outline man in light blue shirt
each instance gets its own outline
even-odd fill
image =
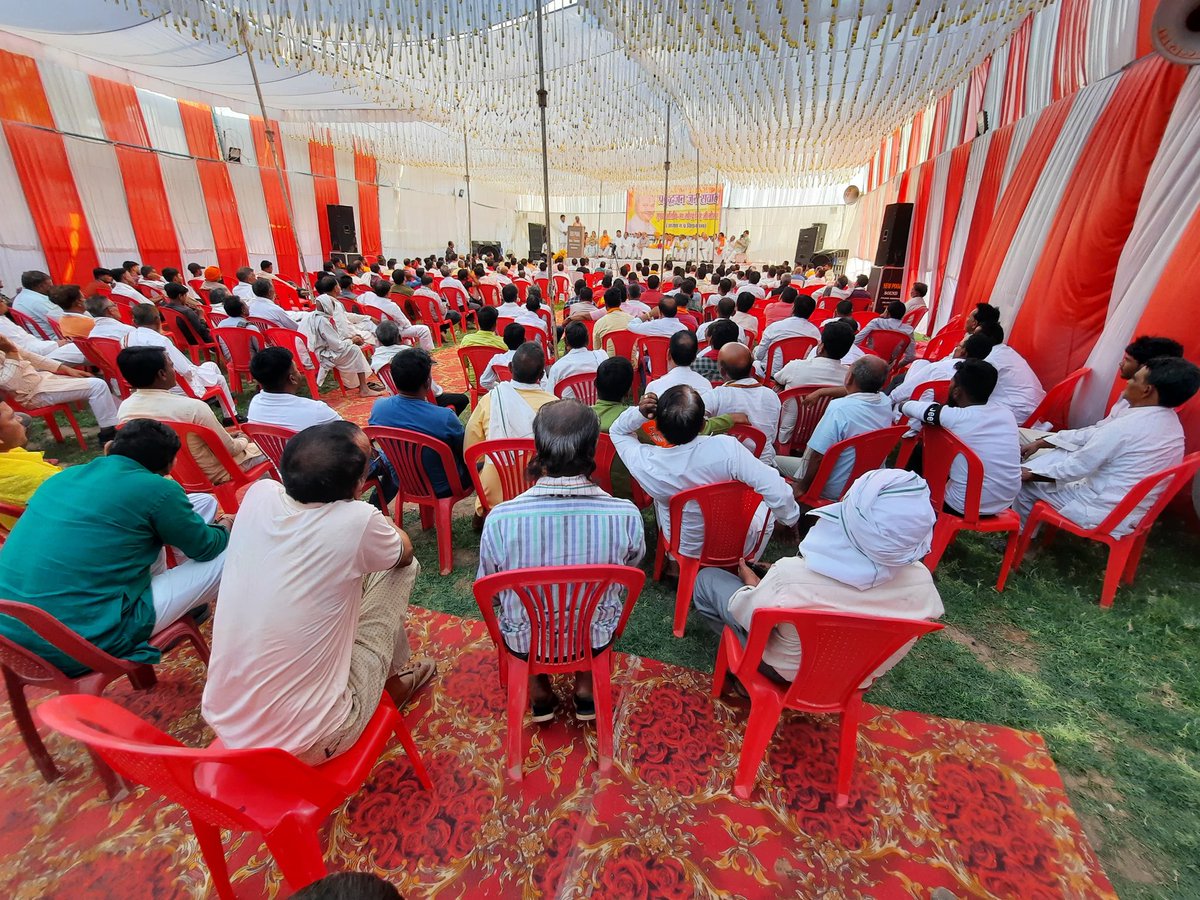
[[[779,456],[777,462],[794,469],[793,474],[804,468],[797,482],[799,492],[807,492],[815,477],[824,456],[834,444],[867,432],[889,427],[893,422],[894,414],[889,398],[881,392],[889,371],[887,361],[871,355],[865,355],[850,366],[846,379],[847,396],[832,400],[809,440],[804,456],[799,459]],[[845,489],[855,461],[854,452],[850,450],[840,455],[821,493],[824,499],[838,500]]]
[[[23,273],[21,277],[22,289],[13,302],[12,307],[16,311],[32,318],[42,330],[44,339],[53,339],[55,335],[50,323],[50,319],[56,319],[63,315],[63,310],[49,300],[48,293],[53,284],[49,275],[41,271],[31,270]]]

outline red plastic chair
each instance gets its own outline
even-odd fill
[[[478,286],[483,304],[488,306],[497,307],[501,304],[500,295],[500,289],[498,285],[485,282],[481,282]],[[526,299],[520,292],[520,288],[518,288],[519,296],[522,302]]]
[[[901,320],[902,324],[907,325],[915,329],[917,325],[921,320],[929,311],[927,307],[920,307],[904,314]]]
[[[1072,401],[1078,386],[1090,376],[1091,371],[1089,367],[1081,367],[1070,374],[1047,392],[1038,406],[1021,426],[1027,428],[1033,428],[1038,422],[1049,421],[1053,431],[1066,428]]]
[[[878,313],[870,310],[855,311],[850,315],[858,324],[859,330],[872,321],[880,317]]]
[[[776,455],[786,455],[801,456],[807,447],[807,443],[829,404],[831,398],[823,397],[808,405],[801,404],[799,400],[816,391],[830,386],[828,385],[799,385],[780,392],[781,412],[780,424],[782,428],[784,411],[790,402],[796,407],[797,416],[795,426],[789,440],[785,442],[776,441]]]
[[[160,314],[174,341],[179,349],[190,357],[193,362],[198,365],[202,362],[202,355],[210,352],[215,360],[220,358],[219,349],[214,342],[203,342],[198,334],[193,334],[194,330],[184,316],[177,311],[166,307],[159,307]],[[191,343],[187,338],[187,334],[192,334],[197,343]]]
[[[594,405],[598,399],[596,384],[596,372],[582,372],[568,377],[557,383],[554,388],[555,397],[563,398],[567,396],[566,391],[571,391],[570,396],[578,400],[585,405],[590,406]]]
[[[206,388],[203,394],[198,394],[192,387],[189,381],[177,371],[176,376],[176,381],[182,392],[190,398],[202,400],[206,402],[215,398],[223,408],[227,416],[231,419],[236,419],[237,411],[225,394],[220,385],[215,385]]]
[[[724,434],[740,441],[756,458],[760,458],[767,442],[766,434],[761,430],[747,424],[737,424]]]
[[[137,291],[150,300],[156,302],[165,297],[164,292],[151,286],[139,283],[135,286]]]
[[[936,402],[944,404],[948,401],[949,390],[951,382],[947,379],[923,382],[914,389],[910,396],[911,400],[925,400],[925,402]],[[900,448],[895,464],[895,468],[905,468],[921,439],[922,432],[920,430],[915,436],[901,439]],[[927,392],[932,392],[932,398],[926,399],[922,396]]]
[[[593,674],[599,771],[604,774],[611,770],[613,753],[612,644],[599,653],[593,651],[590,628],[598,605],[612,587],[627,591],[622,614],[613,635],[614,642],[621,635],[646,578],[639,568],[617,565],[584,565],[529,568],[489,575],[475,581],[473,590],[482,615],[497,650],[501,685],[507,685],[508,707],[507,763],[509,776],[516,781],[522,780],[523,726],[531,675],[589,671]],[[494,606],[504,591],[514,591],[527,613],[531,628],[528,660],[509,652],[500,633]]]
[[[479,397],[487,393],[486,389],[481,386],[478,381],[492,357],[505,351],[498,348],[485,346],[458,347],[457,353],[463,373],[464,381],[468,388],[471,407],[473,408],[477,405]]]
[[[661,579],[667,552],[678,562],[679,572],[673,628],[676,638],[684,635],[696,577],[701,566],[734,568],[745,555],[745,542],[755,514],[762,502],[762,496],[740,481],[726,481],[680,491],[671,498],[669,506],[670,535],[669,542],[659,530],[653,574],[656,581]],[[690,503],[694,503],[703,522],[704,542],[699,557],[689,557],[680,553],[679,545],[684,509]]]
[[[549,367],[555,361],[553,342],[548,340],[546,333],[540,328],[534,325],[528,324],[523,324],[526,342],[533,342],[538,344],[542,347],[546,366]]]
[[[84,743],[120,773],[155,790],[186,808],[219,897],[229,900],[236,897],[229,879],[221,835],[222,827],[260,833],[293,891],[327,875],[318,828],[328,815],[362,786],[393,733],[401,740],[419,782],[428,790],[432,785],[406,725],[386,693],[361,736],[347,751],[319,766],[308,766],[280,748],[226,749],[218,740],[203,750],[187,747],[132,713],[103,697],[67,696],[48,699],[38,707],[38,716],[47,727]]]
[[[241,375],[245,373],[247,385],[252,385],[253,381],[250,372],[250,366],[253,356],[266,345],[267,341],[264,335],[248,328],[213,328],[214,346],[218,346],[227,354],[226,367],[233,384],[233,391],[239,395],[243,391]]]
[[[298,369],[306,378],[312,399],[320,399],[320,385],[318,381],[321,367],[318,357],[311,352],[305,335],[300,331],[276,327],[267,323],[265,334],[269,344],[287,349],[291,352]],[[349,395],[334,369],[335,374],[344,396]]]
[[[810,351],[818,345],[819,341],[811,337],[793,336],[774,341],[767,351],[767,356],[764,383],[771,385],[773,374],[791,361],[806,358]],[[774,364],[777,355],[781,360],[777,368]]]
[[[568,300],[572,292],[572,279],[565,273],[556,272],[554,275],[554,293],[553,302],[556,304]]]
[[[433,338],[437,346],[441,346],[443,342],[442,325],[448,326],[450,341],[455,342],[459,337],[452,322],[444,316],[441,307],[440,301],[426,295],[414,294],[410,299],[418,311],[423,323],[429,327]]]
[[[818,508],[838,501],[859,477],[869,471],[881,468],[907,429],[903,424],[862,433],[833,444],[825,454],[806,493],[796,499],[802,507]],[[854,463],[838,498],[831,500],[822,497],[822,493],[842,453],[854,453]]]
[[[873,330],[866,338],[860,346],[865,352],[881,358],[890,363],[893,369],[903,364],[903,359],[912,340],[911,336],[899,331]]]
[[[287,443],[297,432],[283,427],[263,424],[246,423],[240,426],[242,430],[259,448],[272,464],[272,477],[280,481],[282,455]]]
[[[235,461],[213,431],[202,426],[189,423],[163,422],[178,434],[182,447],[176,456],[170,475],[189,493],[209,493],[215,496],[222,511],[231,514],[236,513],[239,507],[237,493],[239,489],[256,481],[263,475],[271,473],[272,465],[268,459],[244,471]],[[192,436],[203,443],[231,478],[220,485],[212,483],[195,460],[189,440]]]
[[[109,384],[116,387],[119,397],[124,400],[132,393],[132,389],[119,370],[116,360],[122,348],[120,342],[114,339],[89,337],[75,339],[74,343],[90,364],[98,369]]]
[[[996,589],[1002,592],[1017,549],[1021,526],[1018,514],[1010,508],[993,515],[981,516],[979,510],[984,474],[983,463],[971,449],[948,429],[927,425],[922,431],[924,448],[923,475],[928,483],[932,502],[937,515],[930,552],[923,562],[932,573],[943,554],[960,530],[987,532],[1007,532],[1009,536]],[[960,456],[965,460],[967,471],[965,506],[962,517],[947,511],[944,505],[947,484],[953,462]]]
[[[408,502],[419,505],[421,525],[424,530],[435,527],[437,532],[440,575],[449,575],[453,568],[452,510],[457,502],[471,494],[471,489],[463,485],[450,446],[421,432],[381,426],[367,426],[364,430],[392,465],[398,476],[399,490],[393,505],[396,524],[402,525],[403,503]],[[435,457],[441,462],[450,490],[449,497],[437,497],[427,471],[427,454]]]
[[[276,296],[275,301],[282,308],[286,310],[299,310],[303,308],[298,291],[287,283],[279,279],[274,279],[272,283],[274,287]]]
[[[659,378],[667,374],[670,360],[669,355],[670,338],[666,336],[645,336],[637,335],[634,344],[635,349],[644,367],[648,368],[648,381]]]
[[[510,366],[499,364],[493,364],[492,369],[498,381],[511,381],[512,379]]]
[[[449,309],[459,312],[461,316],[461,330],[464,334],[469,323],[474,322],[477,330],[478,326],[477,313],[469,306],[468,297],[465,291],[452,286],[443,289],[439,286],[434,289],[446,302]]]
[[[500,503],[515,498],[532,486],[534,481],[527,477],[526,470],[529,460],[536,454],[533,438],[515,438],[517,439],[486,440],[465,448],[464,459],[471,476],[477,496],[485,513],[492,508],[483,486],[479,464],[482,461],[490,464],[497,473],[502,493]]]
[[[25,692],[26,686],[68,694],[86,694],[100,696],[108,685],[125,676],[134,688],[145,691],[157,683],[153,666],[147,663],[137,663],[112,656],[60,622],[49,613],[35,606],[8,600],[0,600],[0,614],[16,619],[48,643],[91,670],[82,676],[71,677],[47,660],[4,636],[0,636],[0,670],[3,674],[13,716],[23,740],[39,771],[47,782],[54,782],[61,774],[41,739],[31,716]],[[186,616],[150,637],[149,644],[165,652],[185,641],[192,644],[197,654],[208,665],[209,648],[191,616]],[[124,790],[121,781],[101,759],[92,754],[96,770],[112,799]]]
[[[525,279],[514,279],[513,284],[517,287],[519,302],[523,303],[526,302],[529,288],[533,285],[531,282]]]
[[[285,331],[295,331],[295,328],[287,329],[282,328],[274,322],[264,318],[252,316],[246,316],[245,318],[248,323],[253,325],[259,329],[262,334],[266,335],[269,329],[279,329]],[[287,346],[286,344],[281,346]]]
[[[953,329],[948,325],[942,329],[930,340],[918,346],[915,356],[931,361],[936,361],[944,358],[952,354],[957,346],[962,342],[964,334],[961,327]]]
[[[54,340],[54,334],[47,335],[45,331],[39,323],[33,318],[25,314],[14,308],[10,303],[9,315],[14,321],[32,335],[43,340]]]
[[[751,706],[734,784],[734,793],[741,799],[750,799],[756,775],[784,709],[841,716],[836,803],[839,808],[848,805],[865,682],[904,645],[944,626],[934,622],[790,609],[758,609],[753,615],[746,647],[728,626],[723,633],[713,675],[713,697],[719,696],[729,673],[735,675],[749,694]],[[781,625],[795,628],[802,649],[800,665],[794,682],[783,686],[758,671],[770,633]]]
[[[62,403],[34,408],[25,407],[16,400],[13,394],[7,391],[0,391],[0,396],[15,412],[42,418],[57,443],[63,443],[64,438],[56,420],[56,414],[61,413],[73,429],[80,450],[87,450],[87,445],[83,437],[78,423],[68,403]]]
[[[1111,608],[1119,585],[1132,583],[1151,528],[1158,516],[1175,495],[1191,482],[1200,466],[1200,452],[1187,455],[1180,464],[1146,477],[1133,486],[1124,499],[1093,529],[1086,528],[1064,517],[1048,504],[1040,500],[1035,503],[1025,525],[1012,566],[1014,572],[1024,557],[1038,526],[1043,526],[1046,532],[1058,528],[1080,537],[1100,542],[1108,546],[1109,552],[1100,601],[1101,608]],[[1117,538],[1111,533],[1156,490],[1160,492],[1129,534]]]
[[[606,332],[603,337],[601,348],[613,355],[619,356],[632,360],[634,347],[639,337],[636,333],[623,329]]]
[[[611,469],[616,458],[615,448],[608,433],[602,432],[599,436],[596,449],[595,458],[596,467],[590,479],[610,496],[613,492]],[[649,508],[653,502],[637,482],[631,473],[629,478],[633,502],[641,509]]]
[[[51,318],[48,321],[54,336],[54,338],[61,340],[65,340],[66,336],[61,327],[59,320]]]

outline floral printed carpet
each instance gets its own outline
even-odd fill
[[[595,770],[595,730],[562,713],[552,726],[524,728],[525,780],[518,786],[504,776],[504,696],[498,684],[496,657],[481,623],[414,608],[409,626],[413,644],[439,660],[440,675],[406,715],[436,785],[432,793],[421,789],[400,746],[391,745],[360,792],[334,813],[323,833],[329,869],[371,871],[389,878],[408,898],[598,898],[927,897],[939,885],[960,897],[1116,897],[1072,811],[1044,743],[1035,734],[868,707],[848,809],[838,810],[833,797],[837,736],[836,721],[786,713],[749,803],[730,793],[747,710],[743,702],[708,697],[709,675],[635,657],[617,655],[616,766],[604,779]],[[65,777],[46,785],[25,752],[5,704],[0,716],[0,896],[7,898],[201,898],[209,891],[208,873],[182,809],[139,786],[123,801],[110,804],[81,747],[54,734],[46,741]],[[138,693],[123,682],[107,695],[189,744],[202,746],[212,738],[198,713],[204,667],[188,648],[167,654],[156,689]],[[235,887],[243,898],[289,895],[258,837],[237,832],[225,840]]]

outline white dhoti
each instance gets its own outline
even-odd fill
[[[31,408],[49,406],[83,400],[87,401],[100,428],[114,427],[118,421],[116,401],[106,382],[97,378],[72,378],[67,376],[53,375],[46,378],[43,391],[30,397],[25,405]]]
[[[193,609],[214,600],[218,591],[225,558],[224,552],[212,560],[201,562],[188,559],[177,550],[172,549],[172,554],[179,564],[167,569],[165,550],[151,569],[151,592],[155,615],[154,631],[158,631],[177,621]],[[212,494],[188,494],[188,498],[197,514],[207,523],[213,523],[218,512],[218,503]]]
[[[327,348],[318,351],[316,355],[320,364],[320,370],[317,381],[322,382],[329,370],[336,369],[340,374],[353,377],[357,380],[358,374],[368,374],[372,371],[363,353],[356,345],[348,344],[337,350]]]
[[[424,325],[411,325],[400,330],[402,338],[416,339],[418,342],[418,346],[430,352],[434,351],[435,347],[429,327]]]

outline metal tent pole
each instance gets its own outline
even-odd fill
[[[542,156],[544,213],[545,217],[545,239],[547,251],[547,270],[553,285],[553,274],[550,262],[553,257],[553,247],[551,239],[548,168],[547,103],[548,93],[545,86],[544,40],[543,36],[544,24],[542,4],[543,0],[534,0],[536,7],[538,64],[538,84],[537,97],[540,110]]]
[[[660,263],[660,277],[665,274],[665,260],[667,225],[668,219],[667,206],[669,187],[671,124],[671,106],[668,102],[667,112],[666,131],[667,135],[665,152],[664,169],[663,213],[662,234],[660,241],[661,250]]]
[[[468,222],[468,239],[467,246],[468,256],[473,255],[473,237],[472,214],[471,187],[470,169],[467,132],[467,127],[465,122],[463,126],[464,155],[466,182],[467,216]]]
[[[696,253],[695,261],[697,266],[700,264],[700,201],[700,151],[697,146],[696,161],[696,192],[695,197],[696,219],[696,233],[693,240]]]
[[[296,248],[298,260],[301,269],[300,278],[301,287],[310,288],[308,271],[295,223],[295,217],[291,197],[280,162],[280,154],[276,142],[276,136],[267,113],[255,64],[244,17],[237,15],[242,43],[245,49],[264,125],[266,141],[271,150],[273,161],[284,199],[290,228]]]

